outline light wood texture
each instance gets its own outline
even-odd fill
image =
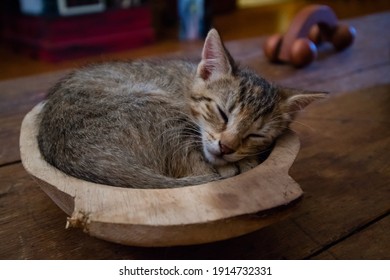
[[[47,196],[23,168],[20,162],[18,142],[21,121],[24,115],[43,99],[43,93],[51,83],[64,73],[37,76],[0,82],[0,259],[283,259],[340,258],[345,259],[368,258],[390,259],[389,251],[382,251],[378,242],[362,243],[366,235],[373,240],[380,240],[381,244],[390,244],[389,234],[384,234],[382,223],[390,216],[390,163],[389,107],[390,77],[389,37],[383,33],[390,24],[390,14],[386,12],[343,22],[353,25],[357,30],[356,42],[349,50],[339,53],[327,50],[308,68],[297,70],[287,65],[270,65],[262,54],[261,48],[264,38],[257,38],[228,42],[227,46],[242,65],[248,65],[275,82],[285,85],[332,92],[329,99],[309,106],[299,117],[293,127],[301,141],[301,149],[296,160],[290,170],[290,174],[299,184],[304,191],[304,195],[297,209],[286,219],[249,234],[224,241],[201,245],[153,248],[128,247],[92,238],[78,229],[65,229],[66,216]],[[179,53],[186,56],[199,56],[200,47]],[[366,254],[357,255],[362,246],[369,246]]]
[[[67,226],[81,228],[92,236],[127,245],[150,246],[167,246],[205,243],[234,237],[254,231],[280,219],[287,212],[276,208],[284,208],[302,195],[302,191],[287,173],[299,150],[299,140],[294,134],[288,133],[279,139],[270,155],[264,163],[249,171],[234,177],[201,185],[167,189],[129,189],[95,184],[66,175],[44,161],[38,147],[37,138],[39,122],[37,117],[44,104],[40,103],[24,118],[21,129],[20,142],[21,159],[26,170],[37,179],[41,187],[56,204],[70,216]]]

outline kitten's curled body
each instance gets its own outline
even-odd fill
[[[273,86],[250,70],[238,68],[224,47],[217,32],[213,29],[206,40],[200,65],[183,60],[157,61],[113,62],[93,65],[74,71],[56,84],[50,91],[39,120],[40,124],[38,138],[39,147],[44,157],[49,163],[68,174],[88,181],[120,187],[145,188],[165,188],[199,184],[238,174],[258,164],[257,155],[271,144],[274,139],[286,129],[292,118],[296,107],[304,105],[319,95],[305,94],[303,99],[296,91],[289,92]]]
[[[140,188],[158,187],[163,183],[166,187],[200,183],[217,179],[209,164],[207,170],[202,170],[201,148],[198,129],[191,117],[184,94],[189,92],[196,69],[192,63],[181,61],[143,61],[141,62],[113,62],[91,66],[73,72],[50,91],[42,116],[39,143],[46,160],[64,172],[86,180],[117,186],[130,186]],[[179,180],[170,178],[183,178]]]

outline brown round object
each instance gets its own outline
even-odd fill
[[[356,30],[352,26],[342,25],[338,25],[333,34],[332,35],[331,41],[334,46],[336,50],[340,51],[346,48],[352,44],[356,35]]]
[[[321,31],[318,25],[316,24],[311,27],[309,32],[308,37],[313,43],[317,45],[321,43],[322,42],[322,38]]]
[[[274,34],[267,39],[263,46],[263,49],[264,53],[268,59],[272,62],[276,62],[279,61],[278,56],[278,55],[282,40],[282,36],[279,34]]]
[[[290,58],[292,64],[296,67],[302,67],[310,63],[316,58],[317,54],[317,49],[314,43],[308,39],[306,38],[300,38],[295,41],[294,42],[291,47]]]

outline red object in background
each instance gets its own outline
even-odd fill
[[[138,47],[153,42],[155,38],[154,30],[152,26],[152,13],[149,7],[139,7],[135,8],[113,10],[102,13],[71,17],[38,17],[32,16],[14,15],[5,21],[4,30],[4,34],[5,40],[9,42],[16,51],[20,51],[42,60],[51,61],[58,61],[66,59],[84,57],[82,56],[94,55]]]

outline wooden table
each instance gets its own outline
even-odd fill
[[[390,13],[383,13],[348,21],[358,30],[356,43],[344,53],[333,53],[329,47],[322,52],[318,60],[308,68],[297,70],[285,65],[271,65],[265,60],[260,47],[264,38],[259,38],[230,42],[226,46],[242,64],[251,66],[267,78],[284,85],[331,92],[330,99],[309,106],[293,126],[302,141],[302,148],[290,172],[305,192],[304,198],[296,211],[287,219],[251,234],[233,239],[204,245],[164,248],[142,248],[121,246],[93,238],[77,229],[65,229],[66,215],[44,194],[33,180],[24,170],[20,162],[18,142],[20,124],[23,117],[33,106],[44,98],[44,93],[55,80],[64,75],[64,72],[0,82],[0,259],[390,259],[390,56],[390,38],[386,34],[390,24]],[[200,48],[179,55],[199,55]]]

